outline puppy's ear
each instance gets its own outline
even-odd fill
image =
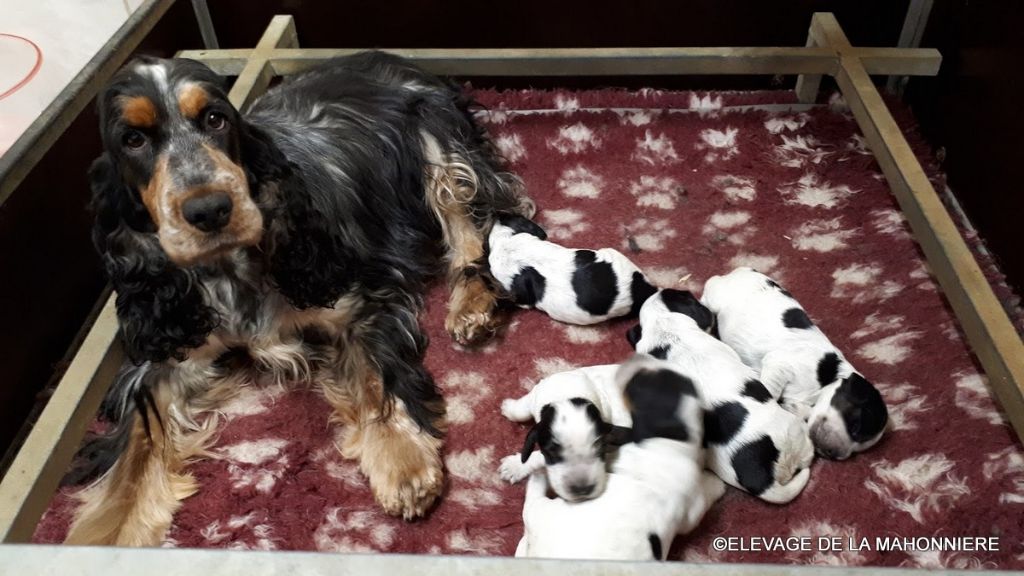
[[[531,220],[518,215],[510,214],[503,214],[499,216],[499,222],[503,225],[511,229],[516,233],[523,233],[531,235],[543,240],[547,240],[547,234],[540,226]]]
[[[633,430],[632,428],[614,425],[610,425],[608,431],[605,435],[605,443],[612,446],[621,446],[632,442]]]
[[[543,423],[535,423],[526,436],[521,453],[521,462],[526,463],[538,442]]]
[[[702,330],[710,332],[714,322],[714,316],[711,311],[698,300],[691,292],[672,289],[664,289],[661,293],[662,299],[668,309],[673,312],[684,314],[692,318]]]
[[[888,412],[885,402],[877,388],[859,374],[854,372],[847,378],[843,379],[831,402],[840,412],[846,420],[852,412],[859,416],[854,421],[845,423],[853,441],[863,442],[879,434],[886,428],[888,421]]]
[[[626,332],[626,338],[632,348],[635,350],[639,341],[642,339],[642,327],[640,324],[636,324]]]

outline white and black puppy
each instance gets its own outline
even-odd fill
[[[620,252],[609,248],[597,250],[566,248],[546,240],[546,233],[536,224],[522,216],[501,216],[490,232],[488,260],[491,272],[517,305],[524,308],[537,308],[560,322],[582,325],[594,324],[616,317],[636,314],[644,300],[656,291],[636,265]]]
[[[605,491],[597,498],[579,502],[547,498],[548,480],[543,470],[532,474],[527,487],[523,513],[524,533],[516,551],[516,557],[655,560],[664,560],[676,534],[686,534],[698,525],[707,510],[725,491],[721,480],[704,470],[704,452],[701,446],[702,430],[702,409],[693,383],[668,363],[645,355],[637,355],[619,368],[616,380],[631,411],[634,442],[623,446],[611,469]]]
[[[787,503],[801,492],[809,479],[809,467],[815,455],[805,422],[778,405],[752,369],[744,364],[734,350],[708,333],[713,326],[713,315],[690,292],[665,289],[648,299],[640,310],[640,324],[629,331],[627,337],[637,351],[670,361],[697,386],[705,406],[704,434],[709,468],[727,483],[771,503]]]
[[[605,488],[608,456],[611,450],[629,439],[630,416],[622,398],[622,391],[615,381],[618,364],[582,368],[552,375],[537,383],[529,393],[518,399],[505,399],[501,406],[502,414],[510,420],[520,422],[532,419],[536,422],[527,435],[521,454],[510,455],[502,459],[499,474],[506,481],[514,483],[545,467],[553,491],[565,500],[574,501],[597,497]]]
[[[875,445],[883,435],[888,421],[888,411],[880,392],[854,368],[813,322],[792,295],[767,276],[749,268],[738,268],[727,275],[711,277],[706,283],[702,297],[704,304],[717,315],[720,338],[739,353],[744,362],[760,372],[762,381],[783,406],[809,422],[811,438],[819,454],[827,458],[841,460]]]

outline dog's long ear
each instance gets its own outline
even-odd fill
[[[124,184],[113,162],[106,154],[94,162],[89,173],[95,219],[92,234],[94,243],[117,294],[116,303],[121,335],[128,355],[133,362],[162,361],[172,357],[182,358],[184,350],[201,345],[218,321],[214,312],[204,303],[200,286],[193,273],[170,262],[153,233],[155,228],[137,194]]]
[[[605,440],[606,444],[614,446],[621,446],[629,443],[633,441],[633,429],[629,427],[625,427],[614,425],[609,425],[609,429],[605,435]]]
[[[642,326],[638,323],[626,332],[626,338],[629,343],[635,351],[638,344],[642,337]]]
[[[663,289],[661,293],[662,300],[670,311],[684,314],[692,318],[703,331],[710,331],[714,323],[714,314],[696,298],[691,292],[672,289]]]
[[[530,429],[525,438],[523,447],[521,451],[521,462],[525,463],[529,458],[535,447],[539,441],[539,435],[540,437],[542,423],[536,423]]]
[[[265,244],[268,266],[277,287],[295,307],[331,307],[350,285],[354,274],[349,265],[356,260],[345,246],[336,214],[325,213],[326,207],[317,205],[314,196],[307,191],[303,178],[265,132],[256,126],[243,123],[241,130],[241,146],[242,162],[250,183],[251,193],[263,210],[267,229]]]
[[[542,240],[547,240],[547,233],[537,224],[531,220],[521,216],[513,214],[501,214],[498,221],[503,225],[511,229],[516,233],[525,233],[536,237]]]
[[[242,165],[248,178],[251,192],[256,197],[263,186],[270,182],[277,182],[291,175],[291,168],[286,158],[263,130],[242,120],[239,132]]]

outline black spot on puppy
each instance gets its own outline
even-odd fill
[[[766,435],[755,441],[745,444],[734,453],[731,462],[733,468],[736,474],[738,483],[747,491],[753,495],[758,496],[770,487],[774,482],[773,472],[774,466],[780,454],[770,437]]]
[[[631,283],[631,296],[632,304],[629,316],[634,317],[638,315],[643,303],[650,297],[657,292],[657,288],[650,284],[640,271],[634,271]]]
[[[669,311],[686,315],[693,319],[702,330],[706,331],[710,331],[714,324],[714,317],[710,310],[701,304],[700,302],[691,292],[672,289],[665,289],[661,291],[661,297]]]
[[[736,402],[727,402],[704,412],[704,438],[705,444],[727,444],[742,427],[749,413],[742,405]]]
[[[888,420],[888,411],[881,394],[870,382],[857,373],[853,373],[850,377],[843,379],[831,401],[831,405],[842,415],[847,432],[852,440],[859,443],[868,441],[883,432]]]
[[[639,323],[631,328],[626,332],[626,338],[632,348],[635,350],[638,343],[642,338],[642,328]]]
[[[796,329],[808,329],[814,325],[804,310],[797,308],[790,308],[783,313],[782,320],[785,327]]]
[[[766,280],[768,286],[773,288],[777,290],[785,296],[792,299],[793,297],[791,293],[786,290],[777,283],[770,279]]]
[[[840,363],[838,355],[832,351],[824,355],[819,361],[817,369],[817,377],[819,384],[823,387],[828,385],[835,381],[838,376],[838,371]]]
[[[650,355],[654,357],[662,360],[666,360],[670,349],[670,345],[663,345],[655,347],[647,352]]]
[[[510,292],[515,303],[523,306],[532,307],[536,306],[537,302],[543,299],[546,287],[546,279],[537,270],[532,267],[526,266],[512,279]]]
[[[501,214],[498,221],[503,225],[511,229],[516,233],[523,233],[531,235],[543,240],[547,240],[547,234],[541,227],[534,222],[528,219],[518,215],[508,214]]]
[[[575,254],[575,268],[572,279],[572,286],[576,296],[576,301],[579,308],[595,316],[603,316],[609,312],[618,294],[617,279],[611,264],[606,262],[597,261],[595,252],[590,250],[577,250]]]
[[[662,545],[661,540],[659,536],[653,533],[649,533],[648,538],[653,556],[654,560],[662,560]]]
[[[743,395],[751,398],[760,403],[766,403],[772,400],[772,396],[763,383],[755,379],[750,379],[745,382],[743,391],[740,393]]]
[[[678,409],[682,401],[696,401],[697,393],[692,380],[672,370],[660,369],[658,370],[642,370],[635,373],[626,386],[625,393],[631,407],[633,422],[633,441],[638,442],[655,437],[666,438],[686,442],[691,440],[691,434],[686,424],[679,420]],[[689,396],[691,399],[684,400],[683,396]]]

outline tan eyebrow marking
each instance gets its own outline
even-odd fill
[[[156,125],[157,121],[157,112],[156,107],[152,101],[147,97],[143,96],[122,96],[117,99],[121,107],[121,117],[127,124],[137,127],[152,127]]]
[[[184,117],[191,119],[195,119],[202,111],[206,106],[209,99],[209,94],[201,87],[197,84],[187,84],[179,93],[178,100],[179,110]]]

